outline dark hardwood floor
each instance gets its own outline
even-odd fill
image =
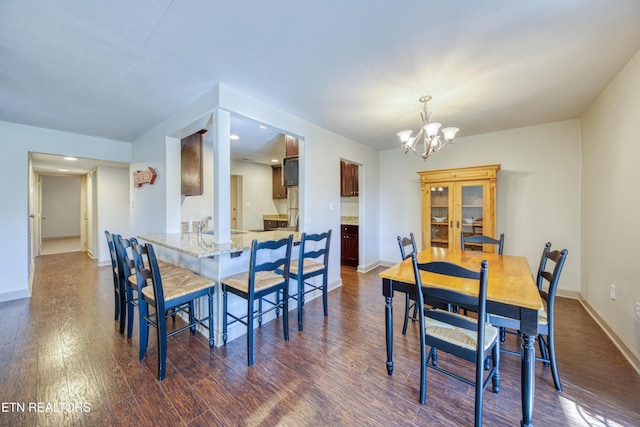
[[[138,334],[130,340],[118,333],[113,317],[113,294],[110,267],[99,267],[82,252],[42,256],[37,260],[32,299],[0,303],[0,403],[0,426],[71,425],[227,426],[260,425],[456,426],[473,424],[473,390],[467,385],[433,371],[428,372],[427,405],[418,405],[418,327],[411,325],[406,336],[401,335],[404,299],[395,299],[394,375],[388,377],[385,366],[384,303],[377,271],[360,275],[352,269],[341,270],[344,286],[329,293],[329,318],[323,318],[320,298],[305,305],[305,331],[298,333],[292,320],[289,343],[283,341],[280,319],[264,325],[256,334],[254,367],[247,367],[245,341],[242,337],[210,352],[205,337],[180,334],[169,339],[167,375],[163,383],[156,380],[155,330],[151,332],[150,353],[142,363],[137,360]],[[538,426],[640,426],[640,378],[576,300],[559,299],[557,352],[564,393],[555,391],[549,368],[537,362],[534,422]],[[483,422],[489,426],[520,425],[520,366],[518,357],[503,355],[501,362],[501,393],[485,393]],[[457,363],[461,372],[470,367],[441,354],[440,363]],[[516,346],[515,337],[509,337],[507,345]]]

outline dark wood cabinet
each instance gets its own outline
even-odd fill
[[[359,187],[358,178],[359,168],[357,164],[352,163],[344,161],[341,161],[341,197],[355,197],[359,195]]]
[[[299,143],[298,138],[289,135],[285,135],[285,157],[297,157],[299,154]]]
[[[282,176],[282,165],[276,165],[272,167],[272,199],[287,199],[287,188],[283,185]]]
[[[263,220],[264,226],[265,227],[263,227],[265,231],[270,231],[279,228],[284,228],[288,227],[288,221],[284,220]]]
[[[354,267],[357,267],[359,262],[359,254],[358,233],[359,235],[358,225],[347,225],[343,224],[341,227],[341,264]]]

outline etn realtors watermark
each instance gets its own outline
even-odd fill
[[[0,405],[0,413],[13,413],[17,412],[26,413],[50,413],[73,412],[91,412],[91,407],[90,403],[84,402],[2,402]]]

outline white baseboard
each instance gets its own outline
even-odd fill
[[[640,376],[640,358],[637,353],[626,344],[618,335],[615,331],[593,306],[580,294],[578,294],[578,299],[585,309],[617,347]]]
[[[366,266],[358,265],[357,270],[357,272],[362,273],[366,273],[378,267],[381,264],[378,262],[376,262],[372,264]]]
[[[16,300],[24,298],[30,298],[30,293],[28,289],[22,289],[24,290],[10,291],[11,292],[0,293],[0,302],[4,302]]]
[[[580,299],[580,295],[578,291],[569,290],[565,290],[558,288],[556,294],[558,296],[566,298],[575,299]]]

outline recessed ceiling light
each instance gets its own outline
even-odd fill
[[[240,139],[238,135],[234,134],[231,134],[229,138],[232,140],[238,140]]]
[[[271,162],[276,163],[280,162],[279,161],[278,159],[272,159]]]
[[[68,172],[68,169],[58,169],[58,171],[63,172]]]
[[[64,160],[73,161],[79,160],[78,159],[74,157],[68,156],[69,157],[64,157]]]
[[[267,127],[263,125],[259,125],[259,128],[262,129],[267,129]]]

